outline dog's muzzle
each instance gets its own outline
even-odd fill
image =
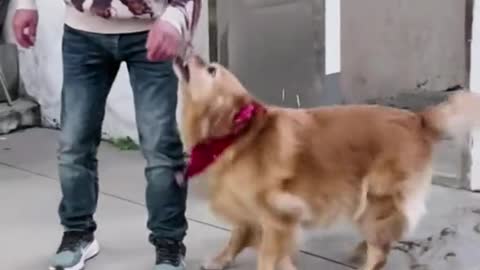
[[[180,70],[182,76],[184,80],[188,82],[190,79],[190,71],[187,63],[182,58],[178,57],[177,57],[174,64],[175,64],[178,70]]]

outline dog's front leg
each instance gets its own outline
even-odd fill
[[[263,227],[262,232],[262,236],[258,256],[258,263],[257,270],[274,270],[278,267],[282,268],[282,270],[294,270],[296,269],[293,264],[290,256],[293,250],[295,242],[295,233],[294,229],[280,229],[273,227]]]
[[[257,238],[260,237],[259,229],[251,226],[245,225],[236,226],[232,231],[230,239],[227,245],[219,254],[212,258],[208,260],[203,264],[202,268],[206,270],[221,270],[226,268],[230,266],[233,262],[239,253],[243,251],[246,248],[253,245]]]
[[[297,270],[296,266],[293,263],[291,256],[287,256],[280,261],[279,265],[279,269],[282,270]]]
[[[361,269],[362,270],[380,270],[384,269],[387,261],[387,257],[390,250],[390,244],[378,245],[380,244],[371,244],[369,243],[367,247],[367,256],[366,261],[364,265]]]

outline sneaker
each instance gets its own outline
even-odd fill
[[[185,259],[186,249],[183,243],[175,241],[163,239],[164,240],[157,240],[154,244],[156,248],[156,264],[153,270],[185,270],[186,268]]]
[[[85,263],[88,259],[92,258],[99,253],[99,244],[95,239],[93,233],[88,233],[77,231],[70,231],[64,233],[61,243],[57,251],[56,255],[53,256],[49,270],[80,270],[84,269]]]

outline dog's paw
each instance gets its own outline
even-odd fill
[[[366,259],[367,253],[367,244],[366,242],[362,242],[358,244],[352,252],[348,260],[351,263],[359,265],[363,263]]]
[[[291,257],[287,257],[280,261],[279,265],[279,269],[282,270],[297,270],[297,268],[294,264]]]
[[[218,258],[210,258],[212,259],[207,259],[202,265],[201,269],[204,270],[223,270],[228,268],[231,264],[231,260],[222,260]]]

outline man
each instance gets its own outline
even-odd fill
[[[182,242],[187,231],[187,222],[185,217],[186,197],[186,187],[177,184],[176,177],[184,169],[183,148],[177,132],[175,115],[177,99],[177,82],[171,63],[174,57],[187,51],[199,16],[201,0],[67,0],[63,45],[63,71],[64,76],[62,94],[61,127],[58,157],[62,196],[59,208],[60,220],[65,229],[61,243],[52,260],[50,270],[74,270],[83,269],[85,261],[98,254],[99,246],[93,235],[97,226],[93,217],[97,206],[98,186],[96,151],[101,139],[101,131],[107,97],[121,62],[126,62],[134,95],[134,101],[141,148],[147,163],[145,173],[147,181],[146,200],[149,215],[147,225],[151,233],[148,240],[156,247],[156,259],[155,270],[184,270],[185,247]],[[34,46],[38,16],[34,0],[18,0],[18,5],[14,18],[14,31],[19,45],[26,48]]]

